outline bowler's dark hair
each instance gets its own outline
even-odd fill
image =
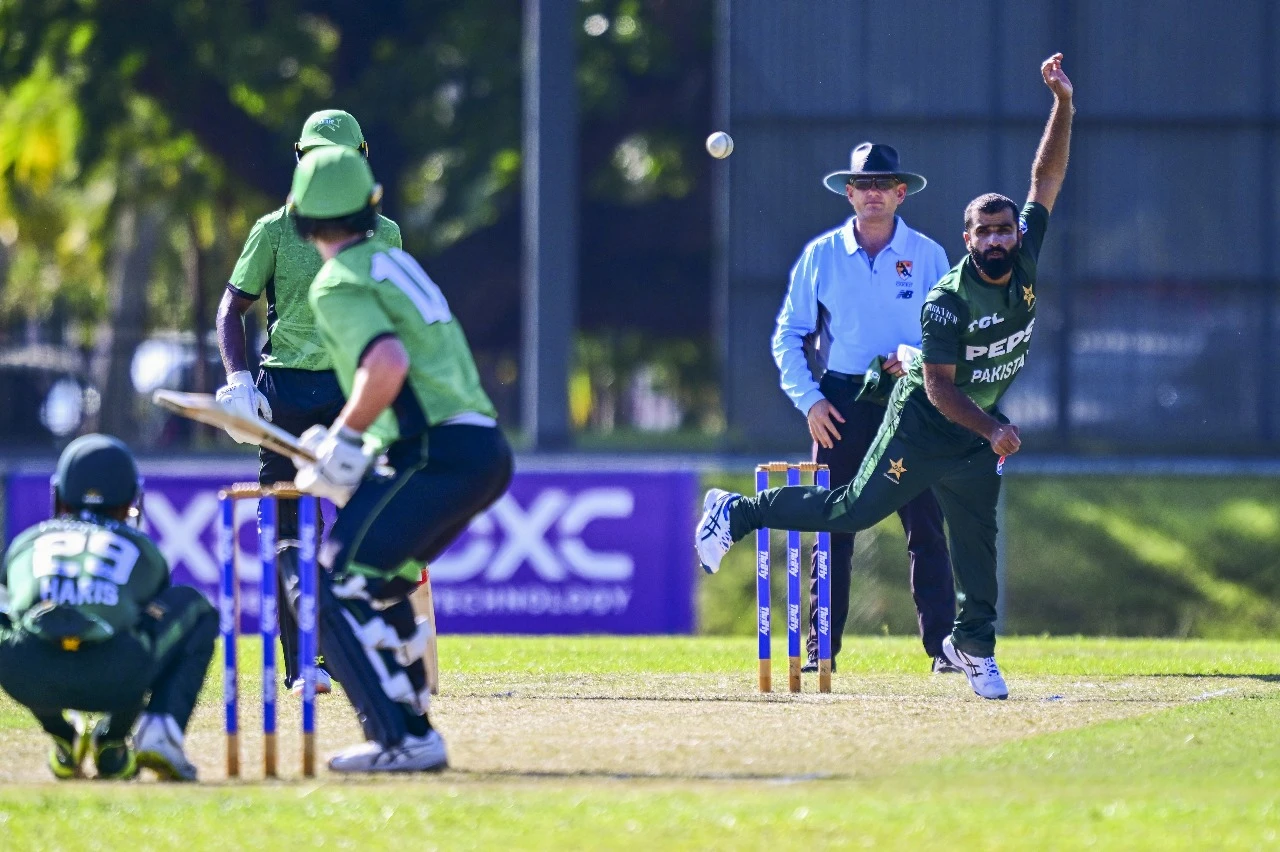
[[[997,193],[987,193],[976,198],[967,205],[964,212],[964,230],[968,232],[975,222],[979,214],[989,215],[998,213],[1004,209],[1008,209],[1011,213],[1016,224],[1019,216],[1018,207],[1011,199]]]
[[[319,238],[329,240],[339,239],[350,235],[370,232],[375,229],[377,221],[377,204],[370,204],[361,210],[343,217],[331,218],[314,218],[293,214],[294,227],[302,239]]]

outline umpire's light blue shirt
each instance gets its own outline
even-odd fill
[[[818,353],[827,370],[862,375],[874,357],[894,352],[903,343],[918,347],[921,343],[921,311],[927,291],[950,269],[946,254],[940,245],[907,225],[897,216],[892,240],[872,261],[856,241],[853,216],[843,226],[823,234],[808,244],[791,271],[789,290],[780,310],[772,343],[773,356],[781,372],[781,387],[803,414],[824,397],[807,361],[804,349],[805,338],[818,331]]]

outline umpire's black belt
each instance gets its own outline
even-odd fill
[[[824,374],[824,378],[828,377],[838,381],[853,383],[861,385],[865,382],[865,376],[862,374],[850,374],[831,370],[827,370]]]

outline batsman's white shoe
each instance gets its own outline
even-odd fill
[[[139,767],[152,769],[162,780],[183,781],[195,781],[197,777],[196,767],[188,760],[183,749],[183,733],[173,716],[147,713],[140,718],[133,735],[135,759]]]
[[[387,746],[371,741],[347,749],[332,757],[328,764],[332,772],[429,772],[442,771],[448,767],[447,752],[442,737],[433,729],[424,737],[407,736],[399,745]]]
[[[716,573],[724,556],[733,544],[730,532],[729,511],[732,506],[742,495],[714,488],[708,490],[704,498],[704,511],[697,525],[695,545],[703,570],[709,574]]]
[[[943,641],[942,646],[943,654],[947,661],[956,666],[965,674],[975,693],[981,697],[988,699],[1005,700],[1008,696],[1008,688],[999,670],[994,657],[974,657],[954,647],[952,639],[949,635]]]
[[[316,668],[315,692],[318,696],[332,693],[332,680],[330,675],[324,668]],[[294,696],[301,698],[303,693],[304,686],[302,678],[298,677],[293,683],[291,687],[291,691]]]

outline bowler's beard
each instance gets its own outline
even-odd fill
[[[1003,249],[994,247],[982,253],[971,247],[969,253],[971,258],[980,271],[987,277],[994,280],[998,280],[1009,274],[1012,269],[1019,247],[1015,245],[1007,254]]]

